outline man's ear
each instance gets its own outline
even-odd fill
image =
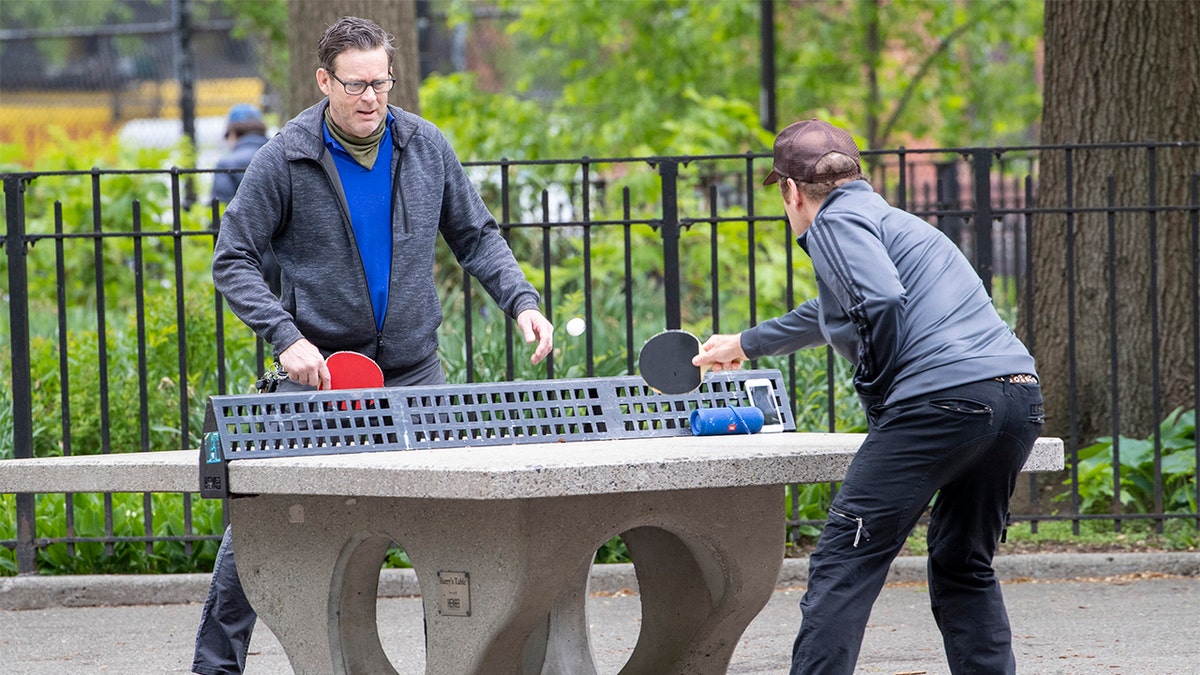
[[[784,191],[784,199],[791,205],[798,209],[803,205],[804,198],[803,194],[794,180],[790,178],[785,178],[786,184],[786,188]]]
[[[319,88],[326,96],[330,95],[329,86],[329,80],[330,80],[328,72],[323,68],[318,68],[315,75],[317,84]]]

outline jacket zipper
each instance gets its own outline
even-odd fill
[[[409,221],[406,203],[402,186],[402,172],[404,155],[403,148],[396,146],[393,150],[396,154],[396,165],[394,191],[393,206],[393,211],[396,207],[397,202],[402,210],[402,230],[404,234],[410,234]]]

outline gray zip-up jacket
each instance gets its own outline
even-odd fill
[[[437,350],[437,331],[443,317],[433,274],[436,236],[440,232],[463,268],[477,279],[510,318],[538,305],[540,297],[521,270],[498,227],[442,133],[430,122],[390,105],[393,121],[392,212],[393,250],[388,306],[381,331],[377,331],[366,279],[335,164],[324,143],[323,120],[327,99],[298,114],[253,157],[238,191],[224,215],[214,254],[212,279],[235,313],[279,354],[303,336],[323,351],[354,350],[375,358],[385,373],[399,371],[428,359]],[[259,270],[267,246],[272,247],[282,269],[281,298],[272,295]]]
[[[797,241],[811,257],[818,284],[818,296],[788,313],[742,332],[741,345],[749,358],[790,353],[799,349],[828,344],[856,366],[853,382],[865,408],[898,401],[952,387],[1008,374],[1035,374],[1033,357],[997,313],[975,270],[949,238],[920,218],[887,204],[865,181],[858,180],[836,188],[822,204],[810,227]]]

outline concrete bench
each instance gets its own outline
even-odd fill
[[[428,673],[594,673],[584,608],[588,574],[597,547],[621,534],[633,561],[642,598],[642,633],[624,672],[723,673],[742,634],[773,592],[784,554],[784,484],[839,481],[864,438],[861,434],[784,433],[745,436],[671,436],[562,443],[523,439],[522,445],[267,457],[226,462],[228,491],[247,496],[229,501],[241,577],[251,603],[282,644],[296,673],[395,673],[379,643],[375,610],[380,567],[387,548],[395,540],[408,552],[420,584],[425,610]],[[0,492],[197,491],[197,452],[181,451],[146,454],[15,460],[0,463]],[[1049,471],[1063,468],[1063,447],[1059,439],[1040,439],[1024,470]]]

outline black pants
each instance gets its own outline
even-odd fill
[[[236,569],[230,528],[226,528],[214,565],[213,575],[196,638],[192,672],[204,675],[238,675],[244,671],[247,653],[256,619],[256,614],[245,596]],[[443,384],[445,377],[440,362],[435,354],[402,374],[389,374],[385,386],[402,386],[418,384]],[[284,380],[277,391],[298,391],[313,388]]]
[[[1010,627],[999,584],[991,564],[1008,517],[1008,505],[1018,475],[1044,423],[1040,386],[987,380],[872,409],[869,432],[831,506],[828,521],[811,558],[808,586],[801,603],[803,621],[793,649],[792,675],[818,673],[852,674],[871,609],[885,581],[889,567],[936,492],[928,534],[928,577],[932,611],[942,634],[951,673],[1015,673]]]

